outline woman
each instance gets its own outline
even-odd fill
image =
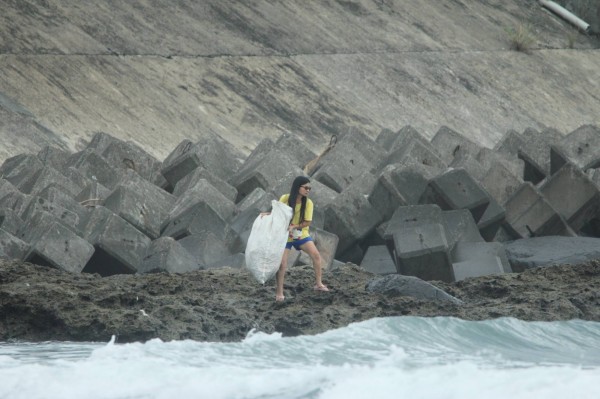
[[[330,291],[322,282],[322,259],[309,233],[309,227],[311,223],[313,215],[313,202],[308,198],[311,188],[309,179],[304,176],[298,176],[293,181],[290,193],[282,196],[279,201],[289,205],[295,211],[288,229],[289,237],[282,258],[280,267],[276,275],[277,288],[276,289],[276,301],[282,301],[285,299],[283,291],[284,279],[289,254],[292,247],[305,252],[311,257],[315,273],[315,283],[314,290],[321,291]]]

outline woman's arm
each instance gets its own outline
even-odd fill
[[[290,224],[290,228],[295,228],[302,229],[302,228],[310,226],[311,222],[312,221],[303,221],[302,223],[298,224]]]

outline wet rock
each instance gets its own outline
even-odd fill
[[[240,341],[252,328],[269,333],[278,331],[287,336],[319,333],[371,318],[407,315],[418,316],[452,316],[470,320],[480,320],[498,317],[515,317],[526,320],[565,320],[573,318],[600,321],[600,262],[596,261],[574,266],[569,265],[532,269],[525,272],[470,278],[454,283],[430,282],[432,292],[438,290],[463,302],[460,306],[452,301],[421,299],[410,296],[368,291],[365,287],[376,276],[352,264],[340,265],[323,277],[331,292],[313,292],[314,274],[311,266],[296,266],[288,269],[284,289],[286,300],[281,303],[275,302],[275,284],[272,280],[263,285],[258,284],[245,269],[221,268],[179,274],[115,275],[103,278],[96,274],[76,274],[16,261],[2,260],[0,266],[0,341],[13,340],[42,341],[46,340],[107,341],[115,334],[118,342],[143,341],[154,338],[169,340],[191,339],[203,341]]]
[[[552,236],[545,236],[516,240],[505,244],[505,247],[508,259],[514,271],[521,271],[531,268],[549,266],[563,264],[576,264],[600,258],[600,239],[592,237],[574,237]]]
[[[379,277],[369,281],[365,288],[369,292],[414,297],[414,298],[438,301],[448,301],[457,304],[461,304],[462,302],[431,284],[415,277],[394,274],[381,277]]]

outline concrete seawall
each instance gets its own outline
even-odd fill
[[[565,134],[585,124],[599,125],[598,39],[576,33],[571,26],[542,10],[536,1],[476,2],[432,2],[426,6],[398,1],[380,3],[367,1],[297,5],[257,2],[252,9],[229,0],[152,7],[130,2],[118,5],[89,4],[83,7],[68,3],[38,5],[17,3],[4,7],[0,32],[0,142],[0,160],[52,144],[73,151],[79,150],[98,130],[139,144],[160,160],[167,156],[171,143],[188,138],[195,142],[210,132],[217,133],[247,155],[262,138],[275,139],[286,130],[303,137],[314,152],[321,151],[332,136],[355,126],[374,138],[383,127],[396,131],[409,123],[430,139],[441,126],[448,126],[491,149],[506,131],[552,127]],[[533,39],[529,54],[511,51],[509,30],[519,26],[527,26]]]

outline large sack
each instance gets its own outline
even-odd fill
[[[272,211],[270,215],[258,216],[254,222],[252,228],[247,244],[245,253],[246,267],[259,282],[263,284],[272,277],[273,277],[279,268],[288,237],[288,227],[293,214],[292,208],[276,200],[272,200]]]

